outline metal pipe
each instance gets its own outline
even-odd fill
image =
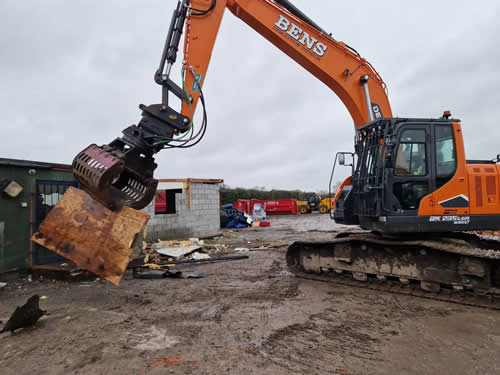
[[[167,65],[167,67],[165,71],[166,78],[167,80],[170,75],[172,67],[172,63],[169,62]]]
[[[172,37],[176,22],[178,13],[181,8],[181,2],[179,0],[176,8],[172,15],[170,25],[165,42],[158,70],[157,71],[158,78],[163,78],[165,64],[168,56],[169,48],[171,43]],[[161,82],[157,82],[161,84]]]
[[[365,75],[361,76],[360,81],[363,86],[363,87],[368,114],[369,120],[370,122],[374,120],[374,117],[371,106],[371,101],[369,89],[368,85],[368,81],[370,77],[369,75]]]

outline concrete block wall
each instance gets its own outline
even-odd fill
[[[191,208],[188,207],[188,191],[187,187],[182,189],[182,194],[176,194],[176,214],[154,214],[154,201],[147,207],[143,211],[149,214],[151,217],[147,225],[146,240],[151,242],[160,239],[164,240],[194,237],[216,233],[220,230],[220,222],[219,207],[220,203],[219,192],[220,184],[195,183],[191,183]]]

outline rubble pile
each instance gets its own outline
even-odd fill
[[[133,271],[134,278],[143,278],[152,279],[168,277],[187,278],[199,278],[207,276],[203,273],[197,273],[192,270],[188,271],[178,271],[175,267],[178,265],[192,265],[202,263],[210,263],[222,261],[238,260],[248,258],[248,256],[229,256],[221,257],[213,256],[221,252],[226,252],[229,250],[225,244],[213,243],[209,240],[203,240],[196,238],[191,238],[187,240],[174,240],[166,241],[158,240],[157,242],[150,244],[143,242],[142,255],[133,258],[129,266]]]
[[[203,240],[196,238],[191,238],[187,240],[170,240],[166,241],[160,240],[150,244],[143,242],[143,252],[142,257],[140,256],[132,260],[135,264],[138,259],[144,259],[144,263],[155,263],[167,261],[192,260],[209,259],[214,255],[228,250],[226,245],[217,243],[212,243],[215,241]]]

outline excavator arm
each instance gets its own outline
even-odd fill
[[[161,60],[154,79],[162,88],[162,103],[147,106],[141,104],[142,118],[139,124],[130,126],[123,131],[123,136],[104,146],[91,145],[76,156],[73,165],[74,173],[84,189],[110,209],[117,210],[124,206],[140,209],[144,207],[153,199],[157,184],[152,175],[156,166],[153,155],[165,148],[190,148],[200,141],[206,130],[207,117],[203,93],[203,85],[220,25],[226,8],[329,87],[342,100],[352,117],[356,129],[369,122],[379,118],[392,116],[384,82],[374,68],[352,48],[329,35],[287,0],[180,0],[173,14]],[[177,59],[183,32],[184,36],[183,57],[181,64],[182,85],[178,86],[170,79]],[[197,128],[192,119],[200,101],[203,107],[203,121]],[[183,107],[178,111],[171,106],[169,99],[173,95],[180,99]],[[234,56],[235,62],[242,57]]]

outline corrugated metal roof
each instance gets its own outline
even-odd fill
[[[69,164],[65,164],[45,162],[34,161],[28,160],[14,159],[4,158],[0,158],[0,166],[13,166],[17,167],[36,168],[52,169],[54,168],[67,169],[71,170],[73,167]]]

